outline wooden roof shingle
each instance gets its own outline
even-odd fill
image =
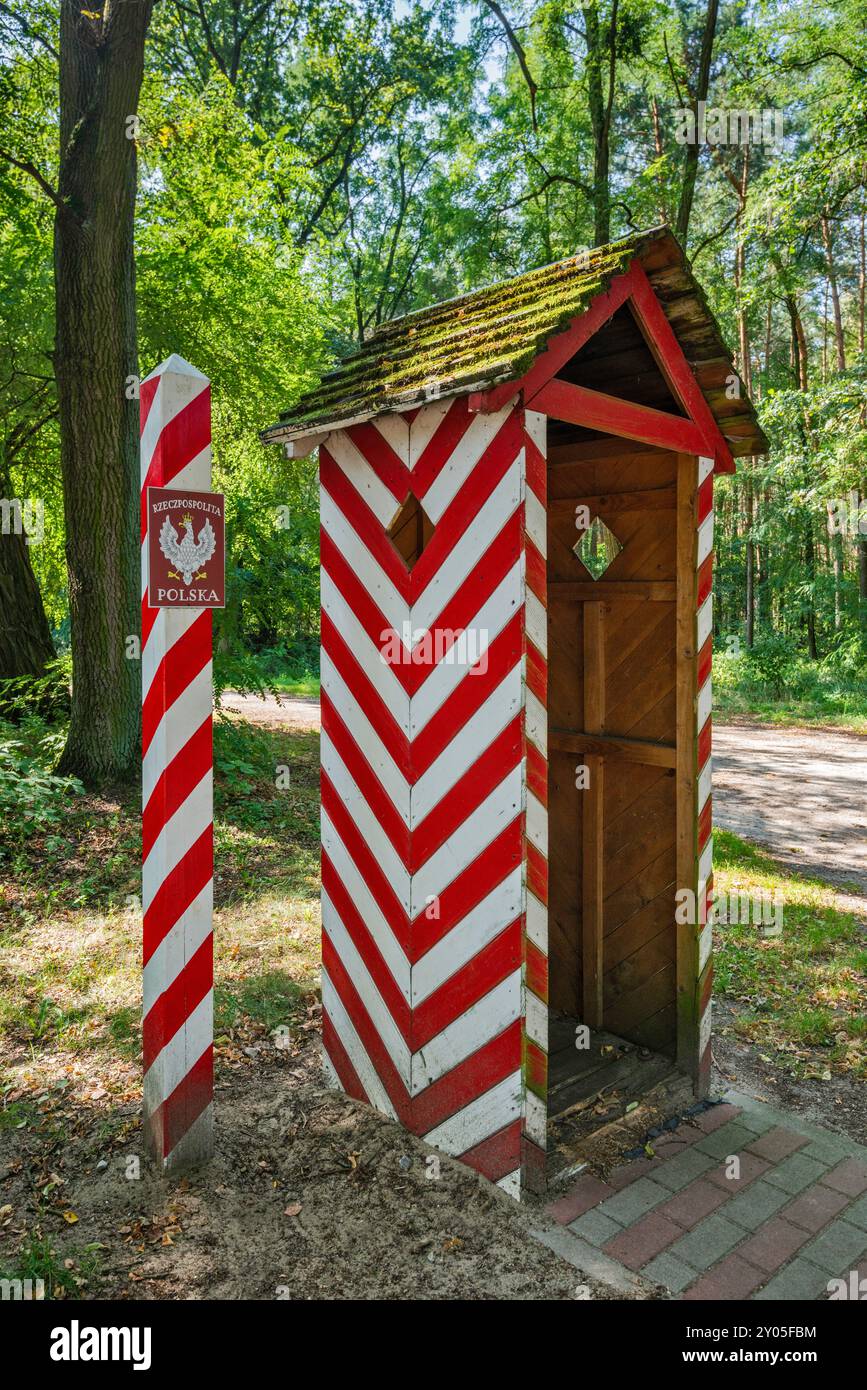
[[[639,259],[733,455],[765,453],[768,447],[745,389],[734,395],[726,388],[732,373],[732,359],[714,317],[676,239],[667,227],[657,227],[384,323],[261,436],[266,443],[287,442],[366,420],[385,412],[407,410],[428,400],[484,390],[522,377],[553,336],[567,329],[635,258]]]

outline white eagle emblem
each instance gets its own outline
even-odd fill
[[[159,534],[159,543],[163,554],[181,573],[170,577],[183,577],[183,583],[190,586],[194,574],[213,557],[216,549],[216,536],[210,521],[206,520],[199,533],[197,541],[193,534],[193,517],[187,514],[180,521],[185,534],[179,541],[178,532],[167,517]],[[205,578],[205,574],[199,574],[196,578]]]

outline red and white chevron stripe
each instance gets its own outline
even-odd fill
[[[703,895],[706,918],[713,887],[712,804],[712,695],[711,672],[712,663],[713,545],[713,501],[714,459],[701,457],[697,461],[696,632],[697,671],[696,676],[696,705],[697,831],[696,840],[698,901]],[[712,921],[706,921],[699,937],[697,998],[698,1002],[698,1090],[701,1094],[709,1086],[711,1061],[711,1000],[713,969],[712,956]]]
[[[525,417],[526,447],[525,535],[525,684],[524,735],[526,766],[526,816],[524,855],[526,868],[525,931],[523,951],[525,1023],[524,1065],[525,1089],[522,1172],[512,1177],[517,1196],[522,1176],[525,1187],[544,1192],[547,1136],[548,966],[548,810],[547,717],[547,474],[546,454],[547,416],[527,410]]]
[[[471,414],[466,398],[453,398],[332,433],[320,451],[322,578],[322,699],[323,991],[325,1049],[341,1086],[510,1189],[516,1188],[527,1121],[523,1061],[526,975],[532,974],[530,931],[544,944],[542,894],[532,928],[526,928],[525,856],[546,853],[544,802],[535,783],[531,803],[527,791],[530,760],[544,758],[544,584],[532,579],[532,616],[524,603],[544,540],[543,491],[525,504],[529,453],[540,448],[525,432],[523,412],[509,404],[494,414]],[[388,536],[388,527],[411,491],[435,525],[430,541],[410,570]],[[455,658],[454,633],[473,634],[483,655],[472,668]],[[536,1032],[543,1038],[544,989],[538,989]]]
[[[149,1148],[163,1168],[176,1168],[209,1158],[213,1148],[213,989],[212,618],[210,610],[149,608],[147,601],[146,491],[151,486],[211,489],[211,409],[209,380],[182,359],[173,355],[142,382],[140,396],[141,436],[142,644],[143,970],[144,1119]]]

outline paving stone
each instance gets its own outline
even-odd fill
[[[754,1236],[738,1249],[738,1254],[746,1261],[769,1274],[774,1273],[794,1255],[809,1238],[809,1233],[793,1225],[779,1215],[764,1223]]]
[[[854,1264],[867,1250],[867,1233],[842,1219],[837,1219],[803,1249],[802,1255],[830,1275],[838,1275],[840,1271]]]
[[[730,1251],[743,1237],[743,1230],[717,1213],[708,1217],[669,1248],[672,1255],[699,1270],[706,1270]]]
[[[811,1140],[800,1152],[808,1157],[817,1159],[831,1166],[839,1162],[850,1154],[851,1146],[845,1139],[830,1136]]]
[[[650,1178],[641,1178],[601,1204],[598,1209],[602,1215],[614,1219],[619,1225],[624,1226],[638,1219],[668,1197],[668,1189],[660,1186]]]
[[[750,1142],[749,1147],[750,1151],[773,1162],[779,1162],[790,1154],[803,1147],[808,1143],[807,1138],[790,1130],[777,1126]]]
[[[798,1257],[789,1264],[758,1292],[753,1295],[754,1301],[805,1301],[818,1299],[827,1289],[828,1275],[805,1259]]]
[[[698,1178],[688,1185],[658,1209],[659,1214],[677,1223],[685,1229],[689,1230],[727,1201],[727,1194],[716,1185],[708,1182],[703,1178]]]
[[[569,1228],[554,1225],[541,1230],[532,1230],[530,1235],[576,1268],[582,1281],[588,1276],[610,1286],[615,1295],[629,1299],[642,1295],[643,1282],[630,1271],[572,1232]]]
[[[741,1110],[738,1118],[740,1124],[749,1129],[756,1135],[761,1135],[776,1127],[776,1120],[763,1111]]]
[[[658,1140],[650,1140],[655,1156],[660,1160],[672,1157],[687,1150],[701,1137],[700,1133],[695,1133],[690,1137],[681,1137],[679,1129],[676,1135],[667,1136]]]
[[[671,1221],[652,1211],[607,1242],[603,1248],[607,1253],[634,1271],[638,1271],[642,1266],[682,1235],[682,1230]]]
[[[742,1113],[739,1107],[726,1103],[710,1107],[697,1115],[690,1117],[690,1124],[695,1126],[707,1135],[715,1131]]]
[[[696,1271],[672,1255],[668,1250],[659,1255],[642,1269],[642,1277],[663,1285],[673,1293],[679,1293],[696,1278]]]
[[[827,1172],[827,1167],[817,1160],[806,1157],[798,1152],[791,1155],[780,1163],[771,1167],[766,1174],[766,1181],[785,1190],[791,1195],[795,1195],[814,1183]]]
[[[726,1217],[751,1231],[756,1230],[758,1226],[777,1212],[789,1199],[789,1194],[777,1187],[770,1185],[763,1177],[731,1199],[726,1208]]]
[[[817,1185],[802,1193],[785,1211],[785,1219],[813,1234],[817,1233],[848,1205],[848,1200],[846,1196],[821,1184]]]
[[[846,1209],[845,1218],[847,1222],[867,1231],[867,1193]]]
[[[755,1136],[747,1129],[736,1122],[732,1122],[723,1126],[697,1143],[696,1148],[700,1151],[716,1158],[725,1158],[739,1153],[742,1149],[755,1140]]]
[[[654,1175],[654,1181],[673,1192],[681,1189],[714,1166],[714,1159],[709,1155],[700,1152],[695,1146],[691,1146],[688,1150],[670,1159],[664,1161]]]
[[[600,1213],[597,1208],[584,1214],[568,1225],[568,1229],[594,1246],[600,1247],[620,1231],[622,1227],[612,1219]]]
[[[636,1181],[641,1177],[646,1176],[654,1169],[658,1167],[661,1160],[655,1158],[651,1159],[646,1157],[627,1162],[613,1170],[606,1178],[607,1184],[616,1192]]]
[[[723,1163],[705,1173],[706,1179],[730,1193],[735,1193],[744,1189],[769,1169],[771,1165],[768,1160],[761,1158],[746,1150],[738,1155],[740,1175],[737,1179],[727,1176],[727,1165]]]
[[[867,1190],[867,1165],[856,1159],[850,1157],[839,1164],[824,1175],[822,1182],[826,1185],[853,1198],[859,1196]]]
[[[765,1273],[747,1263],[735,1253],[730,1255],[706,1273],[682,1295],[685,1301],[704,1300],[742,1300],[748,1298],[766,1277]]]
[[[546,1212],[561,1224],[567,1225],[614,1193],[614,1189],[590,1174],[581,1177],[576,1185],[560,1199],[545,1208]]]

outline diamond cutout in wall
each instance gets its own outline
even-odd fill
[[[421,503],[411,492],[396,514],[388,528],[388,535],[409,569],[413,567],[433,535],[434,525],[425,512]]]
[[[609,527],[597,515],[572,548],[574,553],[588,571],[594,581],[601,577],[620,553],[623,547]]]

